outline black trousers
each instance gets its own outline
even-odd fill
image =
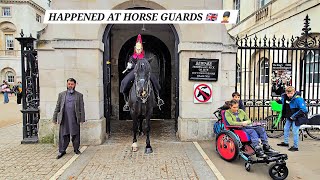
[[[132,70],[131,72],[127,74],[121,82],[120,91],[122,93],[128,93],[131,87],[130,86],[131,83],[130,82],[134,80],[135,76],[134,75],[134,71]],[[154,74],[151,73],[150,79],[153,85],[154,89],[157,94],[159,94],[160,89],[161,89],[160,85]]]
[[[62,135],[61,130],[59,133],[59,151],[60,153],[65,152],[69,144],[70,140],[70,134],[68,135]],[[74,150],[79,150],[80,144],[80,133],[76,135],[71,135],[71,139],[73,146]]]
[[[21,104],[22,94],[23,93],[17,93],[17,104]]]

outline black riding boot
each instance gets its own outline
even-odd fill
[[[128,102],[128,97],[125,92],[124,94],[123,92],[125,103],[125,104],[123,108],[123,111],[130,111],[130,108]]]
[[[279,152],[271,148],[270,145],[266,144],[263,144],[263,149],[266,154],[278,154]]]
[[[263,158],[267,157],[267,155],[263,153],[265,152],[263,150],[260,146],[256,146],[255,149],[256,157]]]

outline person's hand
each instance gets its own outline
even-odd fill
[[[246,121],[242,122],[243,127],[244,126],[247,126],[249,124],[247,123],[249,122]]]
[[[275,100],[278,101],[279,99],[280,98],[276,97]]]

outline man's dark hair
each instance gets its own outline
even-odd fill
[[[67,79],[67,83],[68,82],[70,81],[75,83],[76,85],[76,80],[74,78],[71,78]]]
[[[240,93],[238,92],[234,92],[233,94],[232,92],[232,97],[239,96],[240,96]]]

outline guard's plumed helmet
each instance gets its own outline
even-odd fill
[[[137,38],[136,43],[134,49],[134,58],[142,59],[144,57],[144,53],[142,41],[141,35],[139,34]]]

